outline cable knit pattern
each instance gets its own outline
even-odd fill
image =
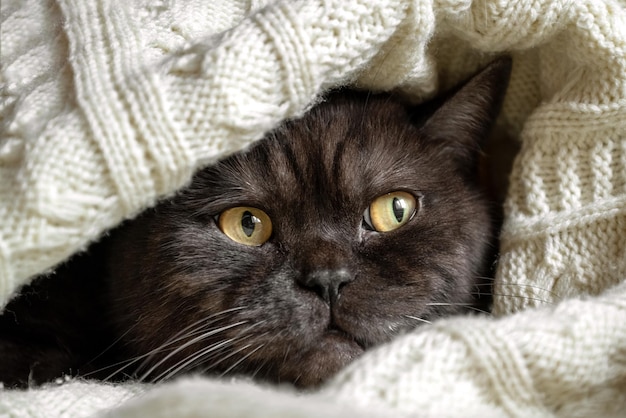
[[[626,406],[626,2],[622,0],[312,0],[308,1],[234,0],[211,2],[200,0],[5,0],[1,1],[0,124],[0,308],[28,281],[85,247],[107,230],[184,186],[196,169],[250,144],[282,120],[303,114],[326,89],[347,83],[374,90],[398,89],[417,102],[460,80],[501,52],[514,56],[512,79],[497,127],[522,143],[510,177],[495,290],[494,318],[453,318],[424,327],[366,354],[315,394],[294,394],[285,389],[261,388],[246,382],[226,382],[203,378],[187,379],[157,388],[133,384],[108,385],[76,380],[25,392],[0,390],[0,416],[90,416],[99,412],[117,416],[189,416],[208,414],[223,416],[333,416],[621,416]]]

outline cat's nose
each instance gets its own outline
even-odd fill
[[[338,298],[342,287],[347,283],[353,280],[354,278],[353,274],[347,268],[341,268],[339,269],[324,269],[312,271],[302,276],[300,282],[302,285],[314,291],[325,301],[330,304],[336,302]]]

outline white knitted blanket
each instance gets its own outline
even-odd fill
[[[426,326],[362,357],[315,394],[296,394],[285,388],[260,387],[250,383],[195,377],[156,387],[131,384],[115,385],[77,381],[26,391],[0,390],[0,416],[23,417],[88,416],[99,413],[125,417],[218,416],[222,417],[459,416],[624,416],[626,412],[626,0],[312,0],[308,1],[218,0],[2,0],[1,5],[0,128],[0,310],[32,276],[51,268],[114,226],[185,184],[196,168],[247,145],[283,119],[303,113],[325,89],[346,83],[377,90],[398,88],[420,100],[461,79],[501,52],[514,56],[513,77],[498,126],[522,144],[509,181],[493,318],[453,318]]]

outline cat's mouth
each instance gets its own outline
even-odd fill
[[[354,349],[358,348],[361,352],[367,349],[366,344],[351,334],[343,330],[336,325],[332,324],[328,328],[325,333],[325,337],[331,338],[341,342],[343,344],[351,345]]]

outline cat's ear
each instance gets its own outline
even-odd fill
[[[464,84],[449,94],[445,100],[423,124],[421,130],[422,134],[427,141],[433,141],[442,151],[447,153],[456,160],[460,167],[465,168],[474,173],[478,162],[479,152],[500,110],[508,83],[512,65],[510,57],[503,57],[494,61]]]

